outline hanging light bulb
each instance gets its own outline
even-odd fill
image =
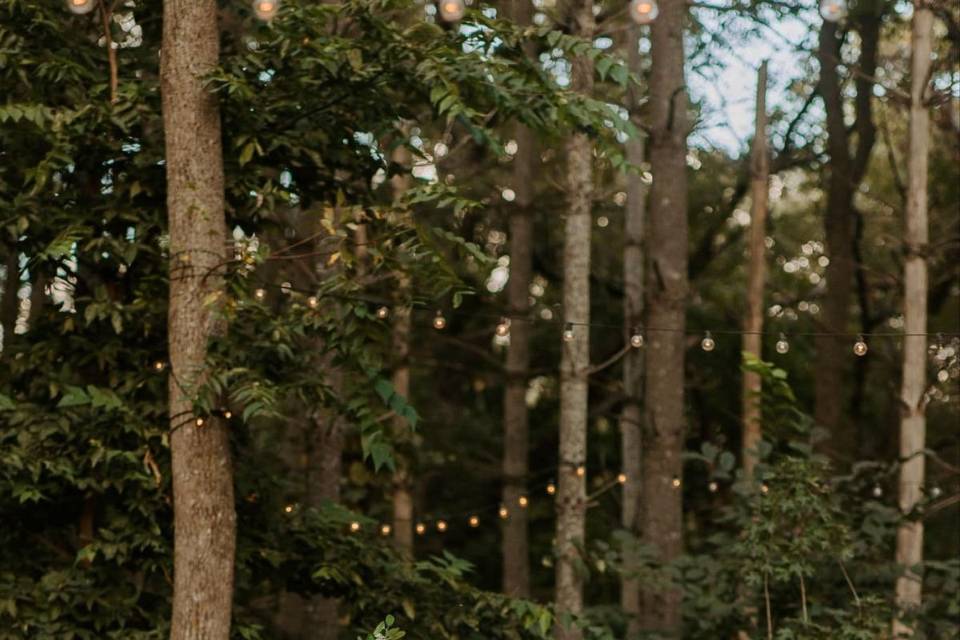
[[[769,487],[766,483],[762,483],[760,487],[760,489],[761,493],[765,495],[769,493]]]
[[[495,327],[495,333],[497,336],[504,337],[508,335],[510,330],[510,321],[507,317],[502,317],[499,324]]]
[[[465,0],[440,0],[439,10],[440,14],[444,21],[451,22],[455,22],[461,20],[465,14],[466,9]]]
[[[527,496],[522,495],[518,497],[518,505],[522,508],[527,508],[529,503]]]
[[[290,504],[289,504],[284,507],[284,511],[289,514],[293,512],[294,510],[294,505]]]
[[[415,530],[418,535],[424,535],[426,532],[426,526],[423,522],[418,522],[415,527]]]
[[[380,306],[376,311],[376,317],[381,320],[386,319],[389,315],[389,308],[385,306]]]
[[[275,17],[279,9],[280,0],[253,0],[253,10],[257,18],[262,21],[270,21]]]
[[[315,309],[318,307],[319,301],[317,297],[315,296],[311,296],[307,298],[307,304],[311,309]]]
[[[498,514],[501,519],[507,519],[509,516],[509,511],[506,506],[501,504],[498,510]]]
[[[266,297],[266,290],[262,288],[259,288],[254,291],[254,297],[259,301],[263,301]]]
[[[232,412],[229,410],[224,410],[223,413],[223,417],[228,420],[232,418]]]
[[[676,489],[680,488],[681,484],[681,480],[678,476],[674,476],[671,481],[671,486],[675,489]]]
[[[860,335],[854,345],[853,350],[854,354],[860,357],[864,356],[868,350],[868,346],[864,339],[862,335]]]
[[[359,522],[355,521],[354,521],[350,523],[349,528],[352,533],[356,533],[360,531],[361,526]]]
[[[873,488],[872,489],[872,494],[874,498],[881,498],[883,495],[883,491],[882,487],[878,484],[875,484]]]
[[[632,333],[630,340],[630,345],[634,348],[641,348],[644,344],[644,338],[642,334],[639,330],[635,328]]]
[[[197,417],[195,421],[196,426],[198,427],[202,427],[205,423],[204,418],[200,417]]]
[[[67,7],[73,14],[82,15],[91,12],[96,6],[96,0],[66,0]]]
[[[719,484],[715,481],[710,481],[708,485],[708,489],[711,493],[715,493],[717,492],[719,488]]]
[[[565,342],[569,342],[573,340],[575,336],[573,324],[568,321],[565,325],[563,332],[562,337]]]
[[[777,353],[782,354],[786,354],[789,350],[790,346],[784,333],[780,333],[779,338],[775,346]]]
[[[433,320],[433,327],[438,330],[443,330],[446,326],[446,320],[442,313],[442,311],[438,310]]]
[[[642,25],[648,24],[654,21],[657,17],[659,13],[659,9],[656,0],[632,0],[629,6],[629,11],[631,19],[636,23]]]
[[[585,466],[582,465],[578,465],[575,470],[576,476],[581,478],[585,476],[586,471]]]
[[[620,484],[625,484],[627,480],[627,475],[624,473],[620,473],[617,478],[617,482]]]
[[[837,22],[843,19],[847,14],[847,6],[845,0],[821,0],[819,8],[821,16],[828,22]]]
[[[479,522],[479,517],[475,515],[471,515],[469,518],[468,523],[471,528],[476,528],[479,526],[480,520]]]
[[[437,531],[438,531],[442,533],[446,531],[447,529],[447,524],[445,520],[438,520],[436,524]]]
[[[710,331],[706,331],[704,337],[701,342],[701,346],[704,351],[709,352],[714,351],[716,344],[714,339],[713,339]]]
[[[392,530],[391,525],[387,524],[382,524],[380,528],[380,532],[382,536],[389,536]]]
[[[935,485],[930,490],[930,497],[933,499],[937,499],[942,495],[942,491],[940,487]]]
[[[162,361],[158,360],[153,365],[153,369],[158,372],[162,372],[165,368],[166,364]]]
[[[546,492],[550,495],[555,495],[556,493],[556,487],[555,483],[552,481],[546,485]]]

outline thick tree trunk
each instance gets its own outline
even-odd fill
[[[530,288],[532,273],[534,177],[539,161],[534,136],[528,128],[519,124],[513,129],[518,151],[514,158],[513,184],[516,197],[508,212],[510,273],[507,289],[508,314],[511,321],[510,340],[505,363],[506,380],[503,404],[504,437],[503,452],[503,502],[510,509],[510,516],[503,524],[502,557],[502,590],[507,595],[526,598],[530,596],[530,571],[527,509],[519,508],[519,498],[527,494],[528,468],[528,411],[526,399],[530,359]],[[508,5],[510,19],[521,25],[531,24],[532,4],[526,0],[512,0]],[[528,51],[532,58],[535,52]]]
[[[830,261],[825,273],[826,288],[822,306],[822,330],[826,335],[816,337],[815,418],[817,424],[828,431],[828,437],[819,447],[839,462],[857,454],[856,426],[843,419],[846,398],[844,382],[849,373],[851,340],[840,334],[846,333],[854,275],[857,268],[854,252],[856,218],[853,199],[867,167],[875,138],[872,110],[873,77],[876,69],[880,22],[879,14],[866,13],[860,17],[859,32],[861,43],[855,102],[857,140],[855,150],[850,149],[850,138],[845,121],[842,83],[838,73],[840,58],[840,43],[837,24],[825,20],[821,28],[818,55],[820,70],[819,91],[824,103],[828,137],[829,173],[824,227],[827,255]]]
[[[682,477],[682,455],[685,427],[684,399],[685,309],[688,286],[687,254],[688,250],[686,140],[688,134],[687,97],[685,88],[683,35],[687,4],[681,0],[668,0],[661,3],[661,12],[651,29],[652,59],[650,79],[651,147],[650,156],[653,178],[650,196],[647,241],[648,266],[646,272],[645,301],[648,335],[645,364],[645,412],[642,462],[643,494],[641,513],[644,541],[656,549],[660,560],[667,564],[682,552],[682,491],[673,486],[673,479]],[[669,637],[679,637],[681,623],[679,590],[643,590],[641,626],[645,631],[657,631]]]
[[[765,252],[765,240],[768,197],[769,164],[766,131],[766,106],[767,64],[765,60],[759,68],[756,104],[756,124],[751,156],[751,226],[749,238],[749,252],[746,314],[744,323],[743,350],[759,359],[762,354],[762,337],[764,313],[764,289],[766,273]],[[745,473],[751,476],[757,461],[756,453],[762,434],[760,402],[761,380],[757,373],[744,371],[743,376],[742,416],[743,420],[742,456]]]
[[[574,339],[563,342],[560,378],[559,476],[558,480],[556,540],[557,550],[556,579],[556,608],[558,616],[581,614],[583,607],[583,579],[580,568],[580,547],[585,543],[586,475],[577,471],[586,465],[588,398],[590,295],[590,269],[593,181],[593,145],[587,134],[578,132],[567,143],[566,210],[564,250],[563,314],[565,323],[574,323]],[[575,35],[591,39],[594,29],[593,0],[576,0],[571,7],[571,27]],[[593,87],[593,65],[587,57],[572,60],[571,87],[588,95]],[[555,631],[558,640],[573,640],[582,637],[579,628],[561,626]]]
[[[167,192],[171,263],[169,318],[171,447],[175,529],[172,640],[228,640],[230,633],[236,530],[233,477],[228,429],[224,420],[206,415],[198,426],[188,393],[202,385],[208,340],[217,330],[216,309],[209,303],[223,293],[221,271],[226,258],[225,245],[224,183],[219,108],[215,96],[205,87],[204,76],[218,64],[219,49],[216,1],[210,0],[165,0],[161,73],[166,152]]]
[[[624,529],[636,535],[640,533],[639,513],[641,494],[642,407],[643,354],[635,348],[626,354],[623,363],[624,402],[619,419],[622,445],[622,469],[623,473],[621,523]],[[623,262],[624,294],[624,334],[627,340],[642,325],[644,271],[643,246],[647,190],[640,176],[632,173],[627,176],[627,197],[625,210]],[[628,620],[627,639],[636,638],[640,630],[640,587],[638,579],[629,576],[637,564],[629,556],[624,559],[624,576],[621,580],[621,607]],[[627,58],[630,71],[639,75],[643,72],[638,47],[640,28],[636,26],[630,28],[627,39]],[[645,139],[641,136],[626,143],[627,160],[632,165],[641,166],[644,160]],[[632,119],[635,125],[641,125],[637,112],[641,103],[638,89],[633,89],[628,99]]]
[[[902,514],[910,514],[922,497],[921,489],[924,480],[926,423],[925,418],[926,357],[927,341],[924,335],[927,329],[928,269],[925,257],[928,243],[927,191],[929,140],[929,112],[925,100],[931,60],[933,16],[928,4],[922,1],[915,2],[912,25],[911,97],[909,131],[908,183],[905,234],[906,258],[904,268],[904,337],[901,399],[899,505]],[[903,520],[897,531],[896,561],[903,571],[896,584],[896,602],[901,611],[916,610],[921,605],[922,575],[919,567],[923,560],[923,520]],[[912,634],[912,629],[898,619],[894,626],[895,632]]]

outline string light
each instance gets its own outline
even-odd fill
[[[319,306],[319,301],[317,297],[315,296],[311,296],[307,298],[307,304],[311,309],[315,309]]]
[[[624,473],[620,473],[617,477],[617,482],[620,484],[625,484],[627,480],[627,475]]]
[[[638,329],[634,329],[630,338],[630,343],[633,348],[641,348],[644,344],[644,338],[642,334]]]
[[[258,19],[264,21],[270,21],[275,17],[279,9],[279,0],[253,0],[253,11]]]
[[[501,318],[499,323],[495,329],[495,333],[497,336],[504,337],[508,335],[510,331],[510,320],[506,318]]]
[[[446,531],[448,526],[446,521],[444,520],[438,520],[436,524],[436,527],[437,531],[442,533]]]
[[[573,324],[568,321],[565,325],[563,332],[562,337],[565,342],[571,342],[575,336],[574,331]]]
[[[380,534],[383,536],[389,536],[392,530],[391,525],[387,524],[382,524],[380,528]]]
[[[824,20],[831,22],[836,22],[842,20],[847,14],[847,6],[845,0],[821,0],[819,8],[820,13]]]
[[[765,495],[769,493],[769,487],[766,483],[762,483],[760,487],[760,489],[761,493]]]
[[[350,523],[349,528],[352,533],[356,533],[360,531],[361,527],[360,523],[356,521],[354,521]]]
[[[860,357],[864,356],[868,350],[868,346],[864,339],[862,335],[859,335],[854,345],[853,350],[854,354]]]
[[[382,320],[388,317],[390,312],[388,307],[384,306],[380,306],[376,311],[376,317]]]
[[[671,486],[675,489],[676,489],[680,488],[681,484],[681,480],[678,476],[674,476],[671,481]]]
[[[96,7],[96,0],[67,0],[66,4],[69,10],[74,14],[81,15],[91,12]]]
[[[197,417],[195,421],[196,426],[198,427],[202,427],[205,423],[204,418],[200,417]]]
[[[706,331],[704,336],[701,342],[701,346],[704,351],[709,352],[713,351],[715,349],[716,343],[712,336],[710,331]]]
[[[442,19],[448,22],[455,22],[461,20],[465,14],[466,8],[464,0],[441,0],[439,9]]]
[[[500,505],[498,512],[499,517],[502,519],[507,519],[509,516],[509,511],[505,505]]]
[[[421,522],[418,522],[415,527],[416,533],[419,535],[423,535],[426,533],[426,529],[427,529],[425,524]]]
[[[165,363],[162,361],[157,360],[153,365],[154,370],[158,372],[164,371],[165,367]]]
[[[779,338],[775,346],[777,353],[781,354],[786,354],[789,350],[790,346],[784,333],[780,333]]]
[[[471,528],[476,528],[480,525],[479,517],[475,515],[471,515],[469,518],[468,523]]]
[[[527,496],[522,495],[518,497],[518,504],[521,508],[525,508],[528,506],[529,502]]]
[[[263,301],[266,297],[266,290],[262,288],[259,288],[254,291],[254,297],[259,301]]]
[[[881,498],[883,495],[883,491],[882,487],[878,484],[876,484],[872,489],[872,494],[874,498]]]
[[[585,476],[586,470],[585,466],[581,465],[578,465],[575,470],[576,476],[581,478]]]
[[[228,420],[232,418],[232,412],[229,410],[224,410],[223,413],[223,417]]]
[[[294,505],[290,504],[289,504],[284,507],[284,511],[289,514],[293,512],[294,510]]]
[[[711,493],[715,493],[718,491],[719,487],[718,483],[715,481],[710,481],[708,485],[708,489]]]
[[[933,486],[930,490],[930,495],[932,499],[936,499],[940,497],[942,495],[942,491],[940,487],[938,486]]]
[[[644,25],[651,23],[656,19],[659,13],[659,9],[656,0],[632,0],[629,6],[629,11],[631,19],[637,24]]]
[[[556,494],[556,487],[555,483],[552,481],[546,485],[546,490],[547,494],[552,496]]]
[[[443,315],[442,311],[438,310],[434,318],[432,323],[434,328],[438,330],[443,330],[446,326],[446,320]]]

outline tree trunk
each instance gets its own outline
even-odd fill
[[[510,517],[503,522],[502,559],[502,591],[509,596],[526,598],[530,597],[530,572],[527,510],[518,506],[520,497],[527,494],[528,468],[528,412],[526,394],[529,374],[531,321],[529,300],[532,270],[534,178],[539,161],[534,137],[528,128],[519,124],[513,129],[518,151],[514,158],[513,184],[516,197],[508,213],[510,273],[507,289],[507,302],[510,321],[510,340],[505,363],[506,382],[504,391],[503,502],[510,509]],[[526,0],[513,0],[509,5],[510,19],[521,25],[531,24],[532,4]]]
[[[564,248],[563,314],[565,323],[573,323],[574,339],[563,342],[560,378],[559,472],[558,477],[556,540],[557,550],[556,579],[556,608],[558,616],[566,614],[579,615],[583,608],[583,580],[580,550],[585,541],[586,489],[586,473],[577,473],[581,466],[585,471],[587,442],[590,298],[590,269],[593,181],[593,145],[586,133],[578,132],[567,142],[566,211]],[[572,33],[590,40],[594,30],[593,0],[578,0],[571,5]],[[571,88],[585,94],[591,93],[593,85],[593,64],[587,57],[572,60]],[[581,637],[580,629],[560,624],[556,631],[557,640],[575,640]]]
[[[655,548],[661,562],[669,563],[682,552],[682,491],[673,486],[673,479],[682,477],[682,455],[685,427],[684,399],[685,309],[688,286],[688,252],[686,139],[688,134],[687,101],[684,76],[684,22],[688,6],[681,0],[668,0],[661,3],[661,14],[651,27],[652,60],[650,77],[651,149],[650,156],[653,178],[647,234],[648,267],[646,271],[645,306],[649,336],[645,362],[645,412],[642,462],[643,494],[641,517],[645,542]],[[645,631],[657,631],[669,637],[679,637],[681,621],[679,589],[643,590],[641,626]]]
[[[624,529],[635,535],[640,533],[638,513],[641,496],[642,407],[643,361],[642,352],[634,348],[626,354],[623,363],[624,402],[619,419],[622,442],[622,471],[623,475],[621,523]],[[624,333],[627,340],[642,325],[644,271],[643,256],[643,243],[647,190],[639,175],[631,173],[628,177],[624,227],[623,272],[624,284]],[[621,580],[621,607],[628,620],[627,639],[636,638],[640,631],[640,587],[638,579],[628,576],[636,566],[635,560],[628,556],[624,560],[624,576]],[[642,74],[642,66],[638,46],[641,28],[634,26],[629,29],[627,40],[627,59],[631,73]],[[639,166],[643,164],[645,142],[642,135],[628,141],[626,147],[627,160],[632,165]],[[637,111],[642,103],[638,90],[633,88],[628,98],[632,121],[639,127],[640,123]]]
[[[744,323],[743,350],[760,360],[762,353],[762,337],[764,313],[764,289],[766,272],[765,255],[765,239],[768,198],[769,163],[766,130],[766,106],[767,64],[765,60],[759,68],[756,104],[756,124],[751,156],[751,227],[750,232],[747,295],[747,312]],[[757,450],[762,434],[760,401],[761,381],[759,374],[744,370],[743,378],[742,416],[743,420],[742,456],[745,473],[751,477],[757,461]]]
[[[198,426],[190,394],[204,382],[204,362],[209,338],[218,331],[216,311],[209,302],[223,295],[222,267],[226,260],[225,241],[224,184],[219,107],[215,96],[205,87],[204,76],[217,65],[219,54],[217,6],[213,0],[165,0],[161,73],[166,152],[167,192],[171,263],[169,318],[171,447],[175,529],[173,610],[171,640],[228,640],[230,633],[236,534],[236,518],[229,436],[225,420],[206,415]]]
[[[851,156],[850,139],[844,117],[843,87],[838,72],[841,51],[837,24],[825,20],[821,28],[818,55],[820,70],[819,91],[824,103],[828,137],[829,173],[824,227],[827,255],[830,261],[825,273],[825,293],[822,306],[822,333],[816,338],[815,419],[817,424],[828,431],[828,437],[818,446],[836,461],[842,462],[857,453],[856,426],[842,419],[846,402],[844,381],[849,375],[851,341],[846,336],[853,277],[857,268],[854,252],[856,218],[853,199],[866,170],[875,138],[875,128],[872,117],[872,95],[881,20],[879,14],[868,12],[859,17],[860,53],[856,85],[855,114],[856,147]]]
[[[404,302],[395,307],[392,333],[393,365],[392,382],[395,392],[405,398],[409,398],[410,384],[409,356],[411,325],[411,310],[405,301],[410,287],[409,279],[403,274],[397,274],[399,279],[398,286],[398,299]],[[396,469],[393,480],[393,531],[395,546],[412,557],[413,551],[414,504],[412,490],[412,482],[408,459],[399,452],[396,458]],[[404,418],[397,416],[393,419],[394,436],[397,442],[410,441],[409,426]]]
[[[921,489],[924,480],[926,423],[925,418],[926,355],[928,342],[923,334],[927,331],[928,268],[925,256],[928,243],[927,193],[929,140],[929,112],[925,102],[931,61],[933,16],[928,4],[918,0],[914,7],[912,26],[911,94],[909,129],[908,183],[905,234],[906,259],[904,266],[904,337],[901,399],[899,505],[902,515],[910,514],[922,497]],[[897,530],[896,562],[904,572],[896,581],[896,603],[901,611],[917,610],[921,604],[922,574],[919,568],[923,560],[923,520],[903,520]],[[912,629],[898,619],[894,625],[894,632],[912,634]]]

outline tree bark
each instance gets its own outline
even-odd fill
[[[762,337],[764,313],[764,290],[766,273],[765,252],[765,239],[769,184],[769,163],[766,130],[766,105],[767,62],[763,61],[759,70],[756,103],[756,124],[751,156],[751,227],[750,231],[747,294],[747,311],[744,323],[743,350],[760,360],[762,353]],[[762,386],[759,374],[744,370],[743,377],[742,416],[743,422],[742,456],[745,473],[751,477],[757,461],[756,451],[762,436],[761,413],[759,396]]]
[[[911,96],[910,106],[908,178],[905,229],[906,260],[904,266],[904,337],[902,383],[901,395],[899,505],[902,515],[910,514],[922,497],[921,490],[925,473],[925,403],[927,339],[923,334],[927,331],[928,266],[925,257],[929,238],[928,231],[927,196],[929,137],[929,112],[925,100],[931,61],[933,15],[928,4],[922,0],[916,0],[912,22]],[[896,600],[898,609],[905,612],[919,608],[922,594],[922,574],[919,568],[923,560],[923,520],[902,521],[897,530],[896,561],[904,573],[896,581]],[[894,623],[894,632],[912,635],[913,630],[899,618]]]
[[[210,0],[164,0],[161,82],[166,152],[167,194],[171,263],[169,318],[169,347],[172,373],[169,383],[175,531],[174,552],[174,586],[171,640],[228,640],[230,634],[236,533],[236,518],[229,436],[225,420],[212,416],[203,416],[203,425],[196,424],[191,395],[204,381],[204,363],[209,338],[219,330],[215,306],[224,293],[221,268],[226,259],[225,243],[224,182],[219,107],[215,96],[204,86],[204,76],[218,64],[219,38],[216,1]]]
[[[412,490],[412,483],[408,458],[398,453],[393,481],[393,532],[395,546],[412,557],[413,551],[414,504]],[[410,382],[409,356],[411,325],[411,308],[404,303],[395,306],[392,332],[393,366],[392,382],[395,392],[405,398],[409,398]],[[397,416],[392,420],[396,442],[410,441],[409,426],[404,418]],[[404,300],[410,288],[409,280],[405,274],[398,274],[398,283],[399,299]]]
[[[510,509],[510,517],[503,522],[502,557],[502,591],[509,596],[526,598],[530,597],[530,572],[527,510],[518,507],[520,497],[527,494],[529,438],[526,396],[530,362],[530,288],[532,272],[534,177],[539,160],[534,136],[527,127],[517,124],[513,130],[518,149],[514,159],[513,183],[516,196],[508,212],[510,273],[507,289],[508,314],[510,321],[510,340],[505,363],[506,380],[503,404],[504,435],[503,454],[503,502]],[[521,25],[531,24],[532,4],[525,0],[513,0],[509,5],[510,19]]]
[[[565,323],[574,323],[573,340],[563,342],[560,376],[559,476],[558,480],[556,537],[557,553],[556,576],[556,608],[558,616],[579,615],[583,608],[583,572],[580,550],[585,541],[586,493],[586,474],[577,472],[581,466],[585,471],[587,444],[590,297],[590,274],[593,180],[593,145],[586,133],[576,132],[566,144],[567,162],[566,188],[567,204],[564,246],[563,314]],[[574,35],[592,40],[595,25],[592,0],[575,0],[570,7],[571,29]],[[593,64],[588,57],[580,57],[572,61],[571,88],[585,94],[591,93],[593,86]],[[577,640],[583,636],[578,628],[559,624],[555,636],[560,640]]]
[[[624,401],[619,419],[622,445],[622,469],[623,473],[621,523],[624,529],[635,535],[640,533],[639,512],[642,488],[641,483],[643,354],[637,348],[624,355],[623,367]],[[627,178],[624,230],[623,267],[624,289],[624,334],[627,341],[642,324],[644,271],[643,240],[645,220],[647,189],[640,176],[630,173]],[[637,560],[627,555],[624,559],[624,576],[621,580],[621,608],[628,621],[627,639],[636,638],[640,631],[640,582],[629,574],[636,569]],[[641,28],[634,26],[629,29],[627,40],[627,59],[630,71],[640,76],[643,70],[638,45]],[[634,166],[640,166],[644,161],[645,138],[641,135],[626,144],[627,161]],[[632,121],[639,128],[641,123],[637,112],[642,102],[638,89],[633,87],[628,98]]]
[[[685,427],[684,401],[685,309],[688,286],[687,253],[688,249],[686,143],[688,132],[687,99],[684,76],[684,22],[688,6],[681,0],[668,0],[661,3],[661,13],[651,28],[652,58],[650,80],[651,145],[650,158],[653,177],[647,233],[648,267],[646,271],[645,308],[649,337],[645,360],[645,403],[644,442],[642,458],[643,496],[641,512],[644,540],[656,549],[660,562],[669,563],[682,552],[682,491],[673,486],[673,479],[682,477],[682,455]],[[641,627],[646,631],[656,631],[668,637],[679,637],[681,592],[677,589],[655,590],[645,589],[642,593]]]
[[[824,227],[827,255],[830,261],[825,273],[825,292],[822,307],[822,332],[826,334],[816,338],[815,419],[816,423],[828,431],[828,437],[818,446],[838,462],[855,455],[857,450],[856,426],[842,420],[846,402],[844,381],[849,371],[851,342],[841,334],[846,333],[853,279],[857,266],[854,256],[855,224],[854,196],[866,170],[875,139],[875,127],[872,116],[872,97],[881,19],[880,14],[867,11],[859,18],[860,52],[854,109],[856,116],[855,131],[857,135],[855,149],[850,150],[850,137],[844,117],[843,87],[838,72],[841,44],[836,23],[825,21],[821,28],[818,52],[820,71],[819,91],[825,106],[827,130],[827,151],[830,159]]]

